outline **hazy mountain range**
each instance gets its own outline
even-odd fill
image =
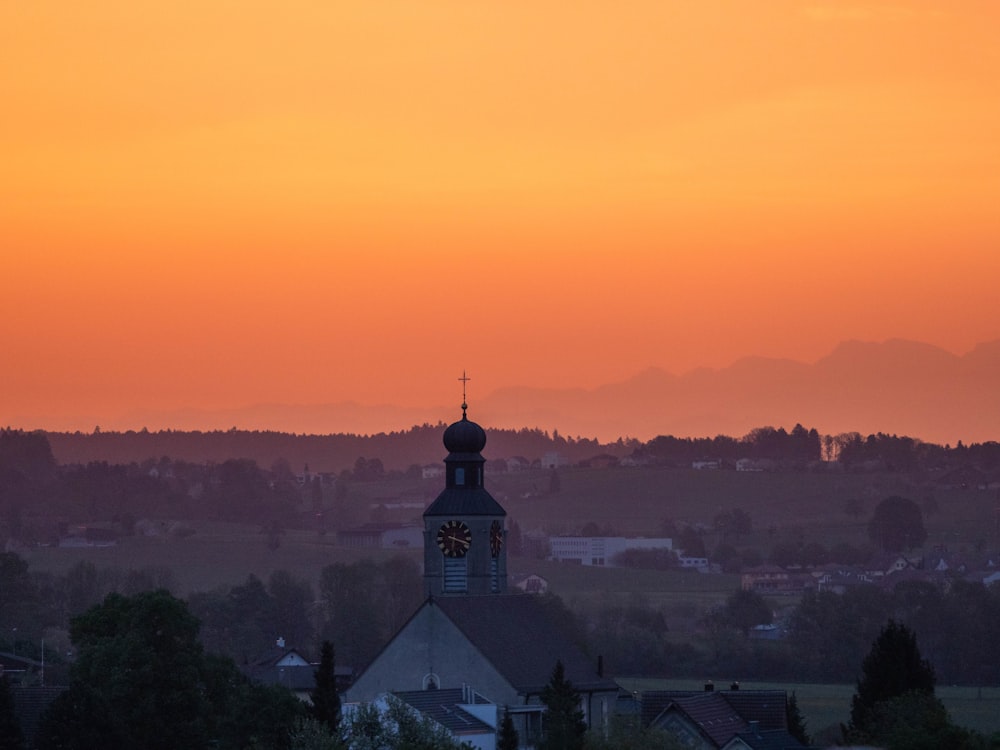
[[[596,437],[606,442],[625,436],[647,439],[662,433],[683,436],[743,435],[757,426],[792,427],[797,422],[828,435],[851,431],[895,433],[942,444],[1000,440],[1000,341],[984,343],[961,357],[931,345],[895,339],[881,343],[845,342],[814,364],[749,356],[723,369],[697,369],[679,376],[653,367],[627,380],[591,389],[508,387],[474,400],[469,416],[485,426],[555,430],[566,436]],[[101,427],[118,428],[227,429],[231,427],[304,433],[369,433],[405,429],[416,424],[454,421],[458,404],[425,409],[345,402],[307,405],[267,404],[225,411],[146,412],[128,415],[119,426],[108,420]]]

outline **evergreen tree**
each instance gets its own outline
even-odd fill
[[[315,673],[315,688],[312,692],[312,714],[315,719],[325,725],[334,737],[340,737],[341,703],[335,680],[335,654],[333,644],[329,641],[324,641],[321,650],[321,657],[319,666]]]
[[[797,697],[793,690],[786,703],[786,720],[788,732],[801,743],[807,746],[811,744],[807,729],[807,723],[801,713],[797,703]]]
[[[857,690],[852,700],[851,718],[848,730],[851,739],[866,739],[869,735],[879,707],[891,700],[908,693],[918,693],[934,697],[935,676],[932,666],[921,656],[914,633],[905,626],[890,619],[873,644],[871,650],[862,663],[862,675],[857,684]]]
[[[497,750],[517,750],[519,746],[519,736],[516,730],[512,719],[508,711],[505,710],[499,733],[497,744]]]
[[[580,695],[566,677],[564,667],[561,661],[557,661],[550,681],[541,692],[541,701],[548,708],[543,718],[543,734],[539,750],[579,750],[583,748],[586,729]]]
[[[23,750],[23,737],[21,729],[15,715],[13,696],[6,677],[0,676],[0,750]]]

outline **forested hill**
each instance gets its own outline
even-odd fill
[[[683,466],[702,460],[719,461],[731,467],[740,459],[755,459],[773,463],[773,468],[793,469],[836,458],[843,467],[912,471],[920,469],[942,470],[970,465],[990,474],[1000,469],[1000,443],[942,446],[906,437],[880,433],[866,436],[854,432],[829,437],[797,424],[793,429],[760,427],[741,437],[687,438],[660,436],[646,442],[629,439],[603,444],[593,439],[568,437],[535,429],[489,429],[484,456],[489,462],[521,457],[532,463],[556,453],[567,463],[579,464],[603,456],[619,459],[631,455],[638,463]],[[71,433],[45,433],[57,464],[86,464],[96,460],[116,464],[135,464],[167,458],[195,463],[217,463],[236,458],[253,460],[263,470],[281,463],[298,472],[308,465],[311,471],[339,473],[356,469],[359,459],[378,459],[386,471],[404,471],[414,466],[438,465],[446,455],[442,442],[445,423],[419,425],[404,431],[366,435],[341,434],[315,435],[239,430],[200,432],[162,431]]]
[[[404,470],[413,465],[439,464],[446,455],[442,440],[446,424],[416,426],[404,431],[366,435],[343,434],[305,435],[265,431],[145,431],[77,433],[46,433],[58,464],[85,464],[95,460],[117,464],[139,463],[164,457],[196,463],[219,462],[234,458],[253,459],[261,468],[269,468],[277,461],[287,461],[293,470],[300,471],[306,463],[313,472],[340,472],[354,467],[358,458],[379,458],[386,470]],[[536,429],[489,429],[484,457],[490,460],[521,456],[530,461],[540,459],[547,453],[556,452],[575,464],[601,454],[610,454],[620,459],[642,445],[635,441],[624,441],[603,445],[592,439],[563,437]]]

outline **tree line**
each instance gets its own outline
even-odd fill
[[[816,429],[797,424],[790,429],[762,425],[743,436],[685,437],[661,435],[644,442],[630,438],[605,443],[581,436],[574,437],[535,428],[489,430],[488,455],[496,460],[521,456],[533,461],[549,453],[559,453],[572,463],[586,462],[602,454],[618,459],[635,454],[665,465],[688,466],[695,460],[713,459],[731,463],[743,458],[773,461],[778,468],[801,469],[821,460],[835,460],[849,469],[880,468],[892,471],[944,468],[969,464],[988,470],[1000,466],[1000,443],[994,441],[941,446],[911,437],[885,433],[821,435]],[[441,439],[445,423],[418,425],[405,430],[369,435],[342,434],[310,435],[232,429],[227,431],[153,431],[44,433],[62,464],[84,464],[101,460],[119,464],[141,463],[170,455],[176,460],[199,463],[220,462],[236,457],[250,459],[265,467],[282,460],[291,462],[296,470],[308,464],[315,471],[337,474],[351,469],[359,456],[378,458],[388,472],[403,472],[411,467],[439,463],[443,457]]]
[[[131,595],[111,594],[70,621],[70,637],[77,654],[69,673],[69,685],[43,713],[33,745],[44,750],[81,750],[92,747],[161,749],[176,748],[265,748],[281,750],[460,750],[464,747],[443,728],[391,696],[382,704],[365,704],[344,714],[336,685],[334,644],[324,640],[314,677],[311,704],[302,703],[285,687],[256,684],[241,674],[233,660],[207,650],[199,639],[199,620],[185,603],[161,589]],[[854,662],[857,680],[848,723],[841,727],[841,736],[823,739],[900,750],[947,747],[959,750],[985,750],[996,745],[997,737],[990,738],[954,725],[934,690],[939,674],[919,649],[915,630],[891,617],[876,623],[874,638],[862,646],[862,658]],[[683,746],[676,736],[640,725],[631,714],[614,717],[607,732],[588,732],[580,706],[580,696],[556,660],[551,677],[539,695],[546,710],[538,750],[675,750]],[[6,678],[0,678],[0,744],[13,750],[25,747]],[[785,708],[789,732],[806,746],[811,740],[793,693]],[[516,750],[520,742],[509,716],[504,714],[497,733],[497,750]],[[740,609],[757,604],[744,594],[727,604],[723,617],[739,617]]]

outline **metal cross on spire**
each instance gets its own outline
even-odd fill
[[[466,394],[466,386],[467,382],[471,379],[467,377],[465,370],[463,368],[463,373],[462,377],[457,379],[463,383],[463,399],[461,407],[463,411],[463,419],[466,418],[467,403]]]

